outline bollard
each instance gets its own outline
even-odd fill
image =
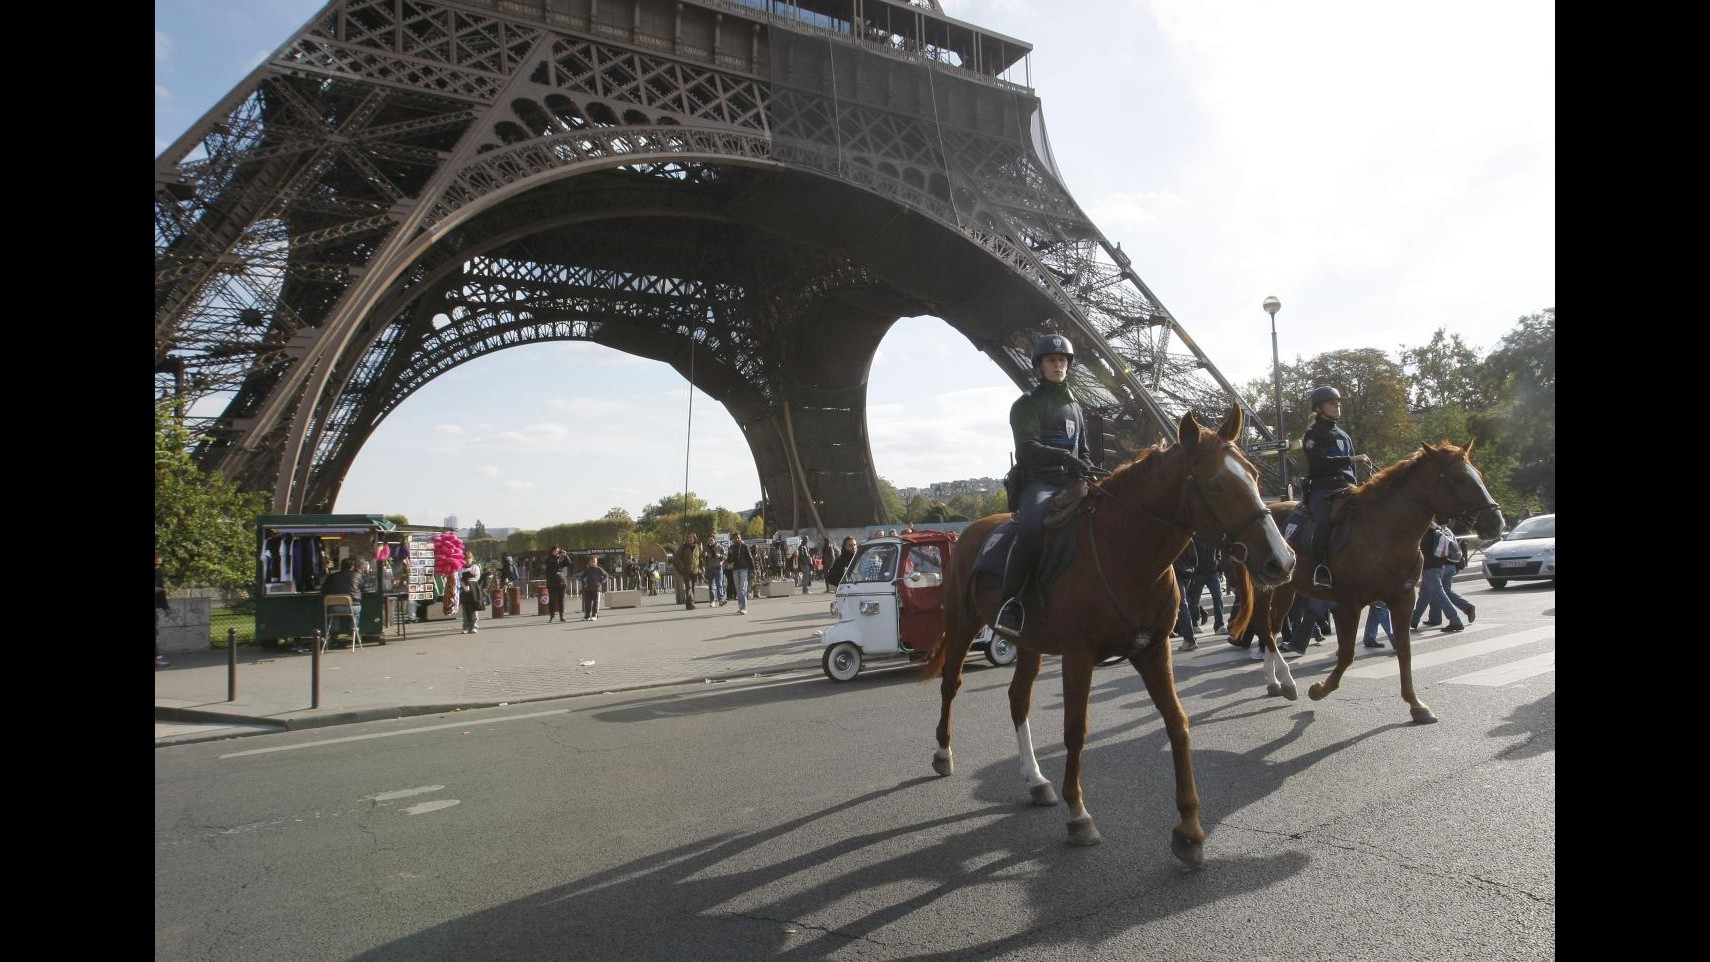
[[[312,653],[311,692],[311,709],[318,709],[320,698],[320,662],[323,643],[322,629],[316,628]]]
[[[237,644],[235,627],[229,627],[227,636],[228,650],[228,702],[235,702],[237,691],[237,659],[236,652]]]

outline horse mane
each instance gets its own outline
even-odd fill
[[[1377,472],[1366,482],[1357,486],[1354,490],[1355,495],[1365,494],[1369,490],[1374,493],[1391,489],[1397,487],[1428,455],[1446,452],[1452,455],[1461,453],[1463,449],[1446,441],[1433,448],[1421,448],[1395,463]]]
[[[1174,446],[1164,441],[1159,441],[1140,451],[1131,459],[1123,463],[1113,470],[1110,475],[1096,482],[1097,486],[1102,487],[1117,481],[1133,469],[1137,468],[1151,456],[1162,454]]]

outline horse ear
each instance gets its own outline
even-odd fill
[[[1234,442],[1241,432],[1243,425],[1243,414],[1238,404],[1231,402],[1229,412],[1216,433],[1225,441]]]
[[[1435,449],[1427,442],[1422,442],[1422,453],[1428,456],[1433,453]]]
[[[1474,445],[1476,441],[1476,437],[1470,439],[1464,449],[1464,455],[1469,462],[1470,462]]]
[[[1178,441],[1185,446],[1191,452],[1197,443],[1202,430],[1202,427],[1196,419],[1193,411],[1189,409],[1183,416],[1178,427]]]

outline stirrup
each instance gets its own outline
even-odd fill
[[[1012,597],[1002,605],[991,627],[997,633],[1011,640],[1018,639],[1023,629],[1025,618],[1025,610],[1019,597]]]
[[[1312,582],[1313,586],[1317,588],[1329,588],[1333,587],[1330,570],[1326,564],[1320,564],[1315,567]]]

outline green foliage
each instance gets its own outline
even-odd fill
[[[194,585],[246,590],[256,578],[254,522],[266,505],[265,493],[240,491],[222,476],[203,472],[190,457],[191,436],[172,415],[173,401],[158,402],[155,411],[155,547],[162,556],[169,587]]]
[[[883,523],[890,524],[900,523],[906,516],[906,507],[900,493],[893,483],[882,477],[878,479],[881,498],[881,502],[885,517],[880,519]]]
[[[634,520],[628,511],[620,506],[615,506],[607,511],[602,520],[619,522],[633,527],[635,523]]]
[[[1469,426],[1479,439],[1474,455],[1495,497],[1505,505],[1506,513],[1517,515],[1523,510],[1555,512],[1555,481],[1555,311],[1551,308],[1522,318],[1485,362],[1484,376],[1500,386],[1495,404],[1469,419]]]
[[[684,511],[685,495],[679,492],[666,495],[657,501],[644,507],[636,524],[641,527],[646,528],[653,526],[662,515],[680,514]],[[690,491],[687,495],[687,505],[690,512],[706,510],[709,506],[707,501]]]
[[[395,515],[385,515],[384,518],[398,525],[408,525],[409,523],[407,517],[400,514]]]

